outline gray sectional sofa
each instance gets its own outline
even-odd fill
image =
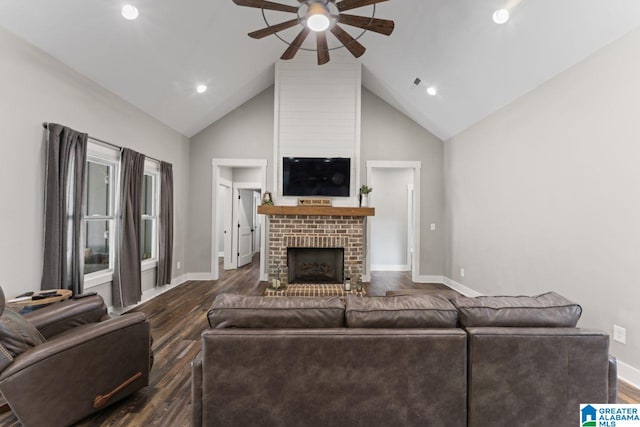
[[[609,337],[605,332],[575,328],[581,313],[581,307],[554,293],[533,297],[458,297],[451,300],[435,295],[418,295],[364,298],[349,296],[346,301],[336,297],[308,298],[286,297],[271,298],[223,294],[216,298],[208,314],[211,329],[202,333],[202,350],[192,364],[193,426],[256,426],[504,426],[575,425],[579,420],[579,403],[610,403],[616,400],[615,360],[608,356]]]

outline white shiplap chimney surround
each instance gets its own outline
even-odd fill
[[[360,183],[360,137],[361,115],[361,64],[354,59],[333,54],[330,62],[321,66],[317,66],[315,53],[300,52],[294,61],[277,61],[275,70],[274,147],[274,182],[277,187],[275,192],[276,205],[295,205],[298,200],[294,197],[282,197],[282,157],[351,157],[351,172],[350,197],[333,198],[332,202],[333,206],[358,206],[357,193]]]

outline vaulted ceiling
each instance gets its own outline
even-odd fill
[[[360,59],[363,66],[363,85],[443,140],[450,138],[640,25],[640,0],[390,0],[376,5],[375,17],[395,20],[395,31],[390,37],[368,32],[358,40],[368,49]],[[51,0],[0,0],[0,25],[61,61],[186,136],[193,135],[273,84],[275,63],[286,48],[285,43],[272,36],[259,40],[248,38],[247,33],[265,26],[261,10],[237,6],[230,0],[129,0],[125,1]],[[140,17],[134,21],[124,20],[119,11],[126,1],[140,10]],[[496,25],[490,17],[498,8],[509,8],[512,17],[505,25]],[[291,19],[291,14],[269,12],[265,15],[272,24]],[[373,7],[367,6],[348,13],[371,16]],[[282,32],[282,36],[290,41],[299,31],[299,27]],[[209,87],[205,93],[197,94],[195,88],[201,82]],[[434,96],[427,95],[424,89],[434,85],[439,92]],[[297,6],[298,0],[271,0]],[[419,87],[412,84],[417,77],[423,81]],[[349,54],[343,48],[331,55]],[[360,33],[349,28],[354,36]]]

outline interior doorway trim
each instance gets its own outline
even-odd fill
[[[392,168],[413,169],[413,193],[414,197],[413,210],[413,220],[411,227],[413,238],[413,253],[411,261],[412,271],[412,281],[418,281],[420,277],[420,254],[421,250],[420,229],[420,219],[421,197],[420,177],[421,165],[421,161],[366,161],[367,184],[375,189],[375,184],[370,180],[373,176],[373,169],[378,168]],[[366,251],[367,255],[365,265],[365,272],[363,280],[370,281],[371,275],[371,229],[370,222],[367,220],[367,228]],[[375,207],[375,200],[376,194],[375,191],[370,194],[370,204]],[[383,197],[383,195],[378,196]]]
[[[260,168],[260,180],[259,187],[262,193],[266,192],[267,174],[267,159],[220,159],[212,158],[212,188],[211,211],[211,266],[212,280],[217,280],[219,277],[219,272],[217,250],[217,211],[216,206],[218,195],[218,186],[220,179],[220,167],[227,167]],[[266,227],[261,227],[260,264],[260,280],[263,281],[267,280],[266,267]]]
[[[230,206],[224,205],[225,209],[222,213],[222,218],[218,217],[216,220],[216,230],[220,230],[219,223],[222,223],[222,228],[226,230],[224,224],[228,225],[229,233],[217,236],[218,241],[217,246],[219,249],[219,240],[223,238],[223,250],[222,254],[224,261],[223,265],[224,269],[231,269],[232,247],[232,237],[230,232],[232,221],[232,209],[231,202],[233,191],[233,182],[219,176],[218,183],[218,190],[222,187],[226,188],[228,192],[228,198],[225,202]],[[218,197],[221,195],[218,192]],[[216,213],[218,210],[216,206]]]

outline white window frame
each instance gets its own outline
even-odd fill
[[[145,166],[144,175],[152,176],[153,190],[153,207],[152,209],[153,215],[142,215],[142,221],[150,219],[153,220],[152,235],[152,254],[151,258],[141,261],[141,269],[144,271],[157,267],[158,259],[158,217],[159,209],[160,187],[159,163],[153,160],[146,159],[145,162]]]
[[[119,176],[119,151],[89,141],[87,153],[87,162],[90,162],[111,167],[112,171],[111,178],[113,182],[110,183],[109,190],[110,206],[111,210],[110,215],[104,216],[93,216],[88,218],[83,214],[83,226],[88,221],[93,220],[109,220],[109,268],[84,275],[84,288],[90,288],[113,280],[114,263],[115,255],[116,218],[117,206],[116,207],[117,200]],[[86,241],[86,236],[83,236],[83,241]],[[83,233],[87,228],[83,227]]]

